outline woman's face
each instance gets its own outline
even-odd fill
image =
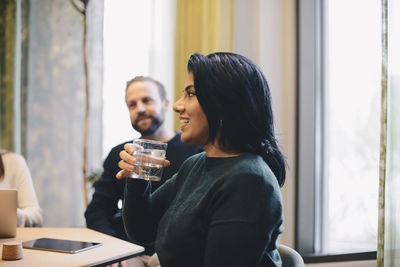
[[[182,97],[174,104],[173,108],[175,112],[179,113],[179,118],[182,124],[181,129],[182,134],[181,136],[181,140],[186,143],[189,143],[194,145],[203,146],[207,144],[209,132],[209,128],[207,119],[198,101],[196,96],[196,92],[194,86],[194,78],[192,73],[188,73],[184,88]]]

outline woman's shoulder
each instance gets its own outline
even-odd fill
[[[235,164],[232,165],[232,169],[240,173],[246,172],[247,173],[264,175],[268,175],[272,174],[273,175],[272,171],[267,164],[260,155],[255,154],[251,153],[242,153]]]
[[[2,155],[1,153],[2,158],[5,163],[13,163],[11,164],[19,163],[23,163],[25,162],[25,158],[21,155],[17,153],[8,151],[3,152],[2,150]]]
[[[274,174],[270,168],[261,156],[255,154],[249,153],[243,153],[237,161],[225,170],[230,173],[229,178],[233,183],[244,184],[253,184],[254,186],[267,185],[271,186],[279,190],[279,186],[277,180]]]
[[[189,157],[183,162],[178,171],[176,174],[176,179],[180,181],[187,180],[188,177],[195,173],[199,171],[203,165],[205,160],[205,152],[200,152],[200,153],[193,155]]]
[[[216,176],[217,178],[210,189],[211,195],[222,201],[230,201],[243,203],[243,205],[249,208],[256,208],[252,205],[257,202],[257,207],[265,211],[266,207],[273,207],[275,211],[280,211],[282,206],[282,198],[280,188],[276,178],[268,166],[261,157],[254,154],[247,153],[234,160],[232,159],[231,166],[223,166],[224,168],[217,169],[218,173]],[[214,172],[209,175],[217,174]]]
[[[205,159],[205,152],[202,152],[192,155],[189,157],[182,163],[181,168],[184,167],[191,167],[196,164],[197,164]]]
[[[13,182],[20,181],[29,174],[29,171],[25,158],[21,155],[17,153],[11,152],[7,152],[3,154],[2,155],[2,160],[4,165],[5,175],[7,177],[11,178],[15,181]],[[23,175],[23,174],[27,174],[27,175]]]

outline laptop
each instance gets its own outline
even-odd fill
[[[0,238],[16,237],[17,221],[17,189],[0,189],[0,209],[1,213],[0,218]]]

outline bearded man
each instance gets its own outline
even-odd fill
[[[169,103],[164,86],[158,81],[150,77],[138,76],[127,82],[125,99],[129,111],[132,127],[141,134],[141,138],[160,141],[168,143],[166,154],[166,158],[172,163],[163,170],[161,181],[155,182],[152,181],[152,192],[156,189],[174,174],[176,173],[185,159],[203,150],[199,147],[183,143],[180,138],[181,133],[175,132],[167,127],[165,123],[165,115],[169,107]],[[115,178],[116,174],[119,170],[118,163],[120,159],[119,154],[123,149],[124,144],[133,141],[131,140],[113,147],[104,162],[103,167],[103,172],[99,180],[94,184],[95,190],[91,201],[86,210],[85,215],[87,227],[101,232],[107,234],[129,241],[125,233],[121,217],[121,211],[125,182],[127,178],[119,180]],[[145,247],[145,255],[152,255],[154,252],[154,247]]]

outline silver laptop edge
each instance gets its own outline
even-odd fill
[[[16,237],[17,221],[17,189],[0,189],[0,238],[12,237]]]

